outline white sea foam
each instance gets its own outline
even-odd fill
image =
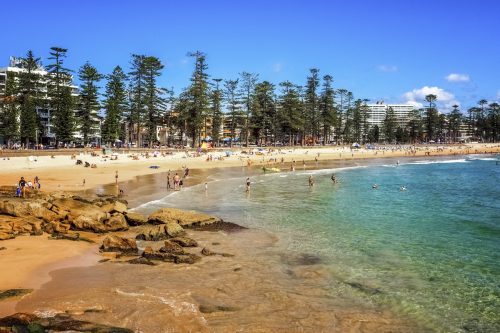
[[[499,161],[499,159],[498,158],[490,157],[469,157],[468,160],[472,160],[487,161]]]
[[[427,160],[417,161],[406,163],[405,164],[421,165],[434,164],[443,164],[462,163],[466,163],[469,161],[465,159],[455,159],[453,160]]]

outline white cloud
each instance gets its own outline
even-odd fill
[[[277,73],[281,72],[283,68],[283,64],[279,63],[275,63],[273,66],[273,71]]]
[[[396,72],[398,71],[398,67],[394,65],[379,65],[378,67],[377,65],[377,70],[384,72]]]
[[[497,99],[500,99],[500,88],[497,92]]]
[[[425,86],[419,89],[414,89],[411,91],[403,94],[403,98],[407,104],[415,105],[413,106],[420,108],[428,104],[425,100],[425,96],[432,94],[437,96],[437,100],[436,103],[439,108],[451,109],[452,105],[456,104],[460,106],[460,104],[452,93],[438,87],[433,87]]]
[[[452,82],[469,82],[470,80],[470,76],[466,74],[465,74],[452,73],[445,77],[445,78],[447,81]]]

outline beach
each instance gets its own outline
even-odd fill
[[[27,180],[33,180],[36,176],[40,177],[41,191],[65,191],[100,190],[104,185],[115,183],[118,170],[118,183],[131,180],[138,176],[152,174],[157,174],[172,171],[172,177],[177,171],[181,176],[184,168],[201,170],[230,167],[247,167],[250,160],[252,166],[276,166],[284,171],[289,170],[294,160],[296,169],[303,168],[304,160],[309,168],[314,167],[311,162],[330,160],[349,161],[373,158],[414,156],[418,157],[455,155],[481,153],[498,153],[500,148],[499,144],[464,144],[462,145],[436,145],[406,146],[399,148],[395,146],[381,146],[379,150],[361,149],[352,149],[348,146],[338,147],[318,147],[304,148],[271,147],[260,150],[252,148],[252,154],[244,153],[250,151],[243,149],[234,149],[220,150],[198,154],[194,151],[178,152],[162,155],[162,151],[149,151],[147,156],[138,152],[130,151],[121,151],[116,155],[118,160],[111,160],[112,155],[103,155],[100,150],[95,151],[97,156],[93,156],[89,153],[75,154],[74,159],[69,155],[56,155],[50,156],[50,152],[42,151],[36,159],[25,156],[19,157],[6,157],[0,154],[0,184],[11,186],[16,185],[22,175]],[[77,160],[91,164],[95,164],[96,168],[85,167],[81,165],[76,165]],[[207,161],[207,155],[212,155],[212,161]],[[33,158],[38,152],[33,151]],[[282,157],[285,163],[281,164]],[[137,159],[131,158],[135,155]]]
[[[44,237],[20,237],[0,243],[7,248],[0,253],[0,264],[16,274],[0,278],[0,289],[19,288],[34,288],[35,292],[21,299],[1,304],[0,311],[5,315],[19,311],[31,312],[49,309],[80,314],[92,308],[104,309],[112,315],[104,315],[100,311],[84,313],[84,318],[112,325],[120,325],[152,333],[160,325],[169,325],[169,330],[210,332],[215,327],[221,332],[241,330],[252,332],[352,331],[375,332],[385,331],[416,332],[422,329],[417,321],[369,303],[362,302],[345,294],[329,295],[332,282],[330,269],[322,263],[320,257],[308,256],[308,252],[286,254],[280,246],[287,234],[275,229],[259,228],[234,233],[189,231],[190,235],[206,247],[234,255],[234,257],[210,257],[192,266],[164,265],[137,269],[134,265],[101,263],[97,247],[103,236],[94,237],[96,244],[58,240],[48,240]],[[192,152],[153,157],[139,156],[139,160],[129,158],[127,154],[118,154],[118,160],[105,160],[100,156],[83,155],[76,158],[98,165],[94,169],[76,165],[71,156],[38,156],[36,162],[27,162],[26,157],[13,157],[2,161],[1,185],[14,185],[21,175],[28,179],[38,176],[44,192],[62,192],[120,194],[120,188],[130,207],[149,214],[151,207],[145,205],[166,195],[166,171],[182,174],[186,167],[191,171],[185,186],[198,186],[189,193],[200,198],[207,195],[220,197],[211,191],[211,182],[233,179],[261,176],[263,167],[281,169],[286,175],[293,166],[298,171],[357,167],[371,165],[404,163],[405,158],[413,161],[479,153],[494,154],[500,152],[499,145],[422,146],[414,148],[374,150],[331,147],[291,149],[287,148],[257,151],[250,155],[239,151],[211,153],[213,161],[207,161],[207,153],[199,156]],[[198,185],[209,181],[208,194]],[[274,313],[268,320],[261,319],[267,313]],[[118,185],[113,184],[118,170]],[[332,320],[332,308],[336,314]]]

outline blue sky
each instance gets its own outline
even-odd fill
[[[130,54],[135,53],[158,56],[166,66],[160,84],[166,87],[174,87],[176,93],[188,85],[193,66],[192,59],[185,55],[190,51],[200,50],[206,53],[210,76],[227,79],[236,78],[241,71],[258,72],[261,79],[277,83],[286,80],[299,84],[305,83],[309,68],[318,67],[321,74],[333,74],[335,87],[348,89],[358,98],[367,98],[374,101],[421,103],[424,94],[437,93],[443,111],[456,102],[466,109],[482,98],[492,101],[500,99],[500,19],[500,1],[493,0],[417,1],[392,0],[308,1],[224,1],[86,0],[28,0],[20,2],[4,1],[2,7],[8,15],[2,15],[4,31],[0,51],[0,66],[6,65],[10,55],[23,56],[29,48],[46,63],[50,46],[68,47],[67,67],[76,70],[88,60],[103,73],[109,73],[117,64],[128,70]]]

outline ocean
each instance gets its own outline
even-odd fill
[[[161,207],[172,207],[197,210],[217,215],[228,221],[275,235],[278,240],[271,251],[261,253],[274,265],[283,265],[282,270],[297,264],[321,267],[321,278],[299,282],[310,290],[319,290],[318,295],[309,295],[306,302],[321,303],[325,299],[340,299],[347,304],[362,304],[418,323],[421,331],[440,332],[500,332],[500,168],[498,157],[491,155],[470,155],[428,159],[402,159],[398,165],[393,159],[374,164],[332,169],[302,170],[299,166],[295,172],[265,173],[259,170],[249,175],[252,183],[249,193],[245,191],[245,176],[228,177],[223,170],[210,176],[206,192],[204,184],[193,186],[140,206],[136,210],[143,213],[149,213]],[[308,178],[311,174],[316,182],[313,187],[308,186]],[[314,283],[321,284],[320,289],[310,289]],[[330,178],[334,173],[339,182],[333,183]]]

